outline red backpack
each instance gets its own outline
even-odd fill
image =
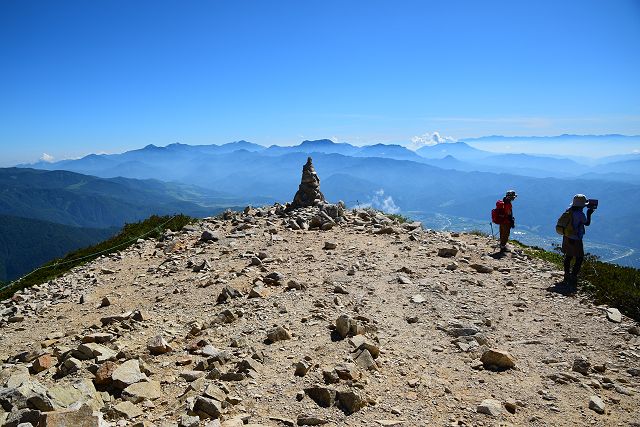
[[[507,219],[507,215],[504,202],[503,200],[498,200],[496,203],[496,208],[491,210],[491,218],[493,223],[498,224],[502,224],[506,223]]]

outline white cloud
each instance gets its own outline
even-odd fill
[[[444,143],[449,143],[456,142],[455,138],[440,135],[440,133],[436,131],[430,133],[428,132],[422,135],[415,136],[411,138],[411,142],[407,147],[413,150],[416,150],[424,146],[431,146]]]
[[[43,153],[40,159],[40,160],[48,163],[52,163],[54,161],[55,157],[46,153]]]
[[[385,198],[385,193],[383,189],[381,189],[375,192],[370,202],[358,205],[357,207],[361,208],[365,208],[370,207],[388,213],[394,214],[400,212],[400,208],[395,204],[395,202],[391,196],[386,196]]]

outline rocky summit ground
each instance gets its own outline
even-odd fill
[[[351,426],[529,425],[533,426],[640,425],[640,341],[638,325],[611,308],[594,306],[583,298],[553,291],[562,274],[541,260],[531,259],[517,248],[501,257],[495,254],[495,242],[485,236],[427,231],[418,224],[401,224],[375,211],[345,211],[339,204],[284,212],[278,205],[210,218],[159,239],[142,240],[120,253],[91,262],[51,282],[20,292],[0,306],[0,425],[83,426],[113,425],[124,426],[281,426],[304,425]]]

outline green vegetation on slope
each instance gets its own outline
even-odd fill
[[[117,235],[99,244],[74,251],[61,258],[53,260],[44,265],[27,276],[8,287],[0,290],[0,300],[8,298],[17,291],[55,278],[67,272],[77,266],[92,261],[100,256],[120,251],[133,244],[141,237],[159,237],[164,230],[178,231],[195,219],[184,215],[168,216],[154,216],[143,221],[125,225]]]
[[[640,320],[640,270],[600,261],[597,256],[587,253],[580,274],[579,290],[590,296],[596,304],[605,304],[617,308],[629,317]],[[530,247],[517,242],[513,242],[523,247],[528,255],[553,263],[561,269],[563,268],[563,256],[557,247],[554,253],[537,247]]]
[[[0,280],[10,281],[15,279],[54,258],[60,257],[73,250],[95,244],[117,234],[118,228],[106,228],[102,229],[73,227],[34,219],[0,215]]]
[[[224,200],[215,198],[215,192],[203,189],[201,195],[196,187],[150,180],[140,180],[120,178],[105,179],[64,171],[49,171],[14,168],[0,168],[0,214],[26,218],[31,218],[78,227],[104,228],[111,227],[119,227],[123,224],[142,220],[153,214],[166,215],[181,211],[190,216],[202,217],[215,214],[228,205]],[[184,198],[178,195],[184,193]]]

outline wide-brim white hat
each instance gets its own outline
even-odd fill
[[[574,207],[579,207],[581,208],[586,206],[588,202],[588,201],[587,197],[583,194],[576,194],[573,198],[573,200],[571,206]]]

